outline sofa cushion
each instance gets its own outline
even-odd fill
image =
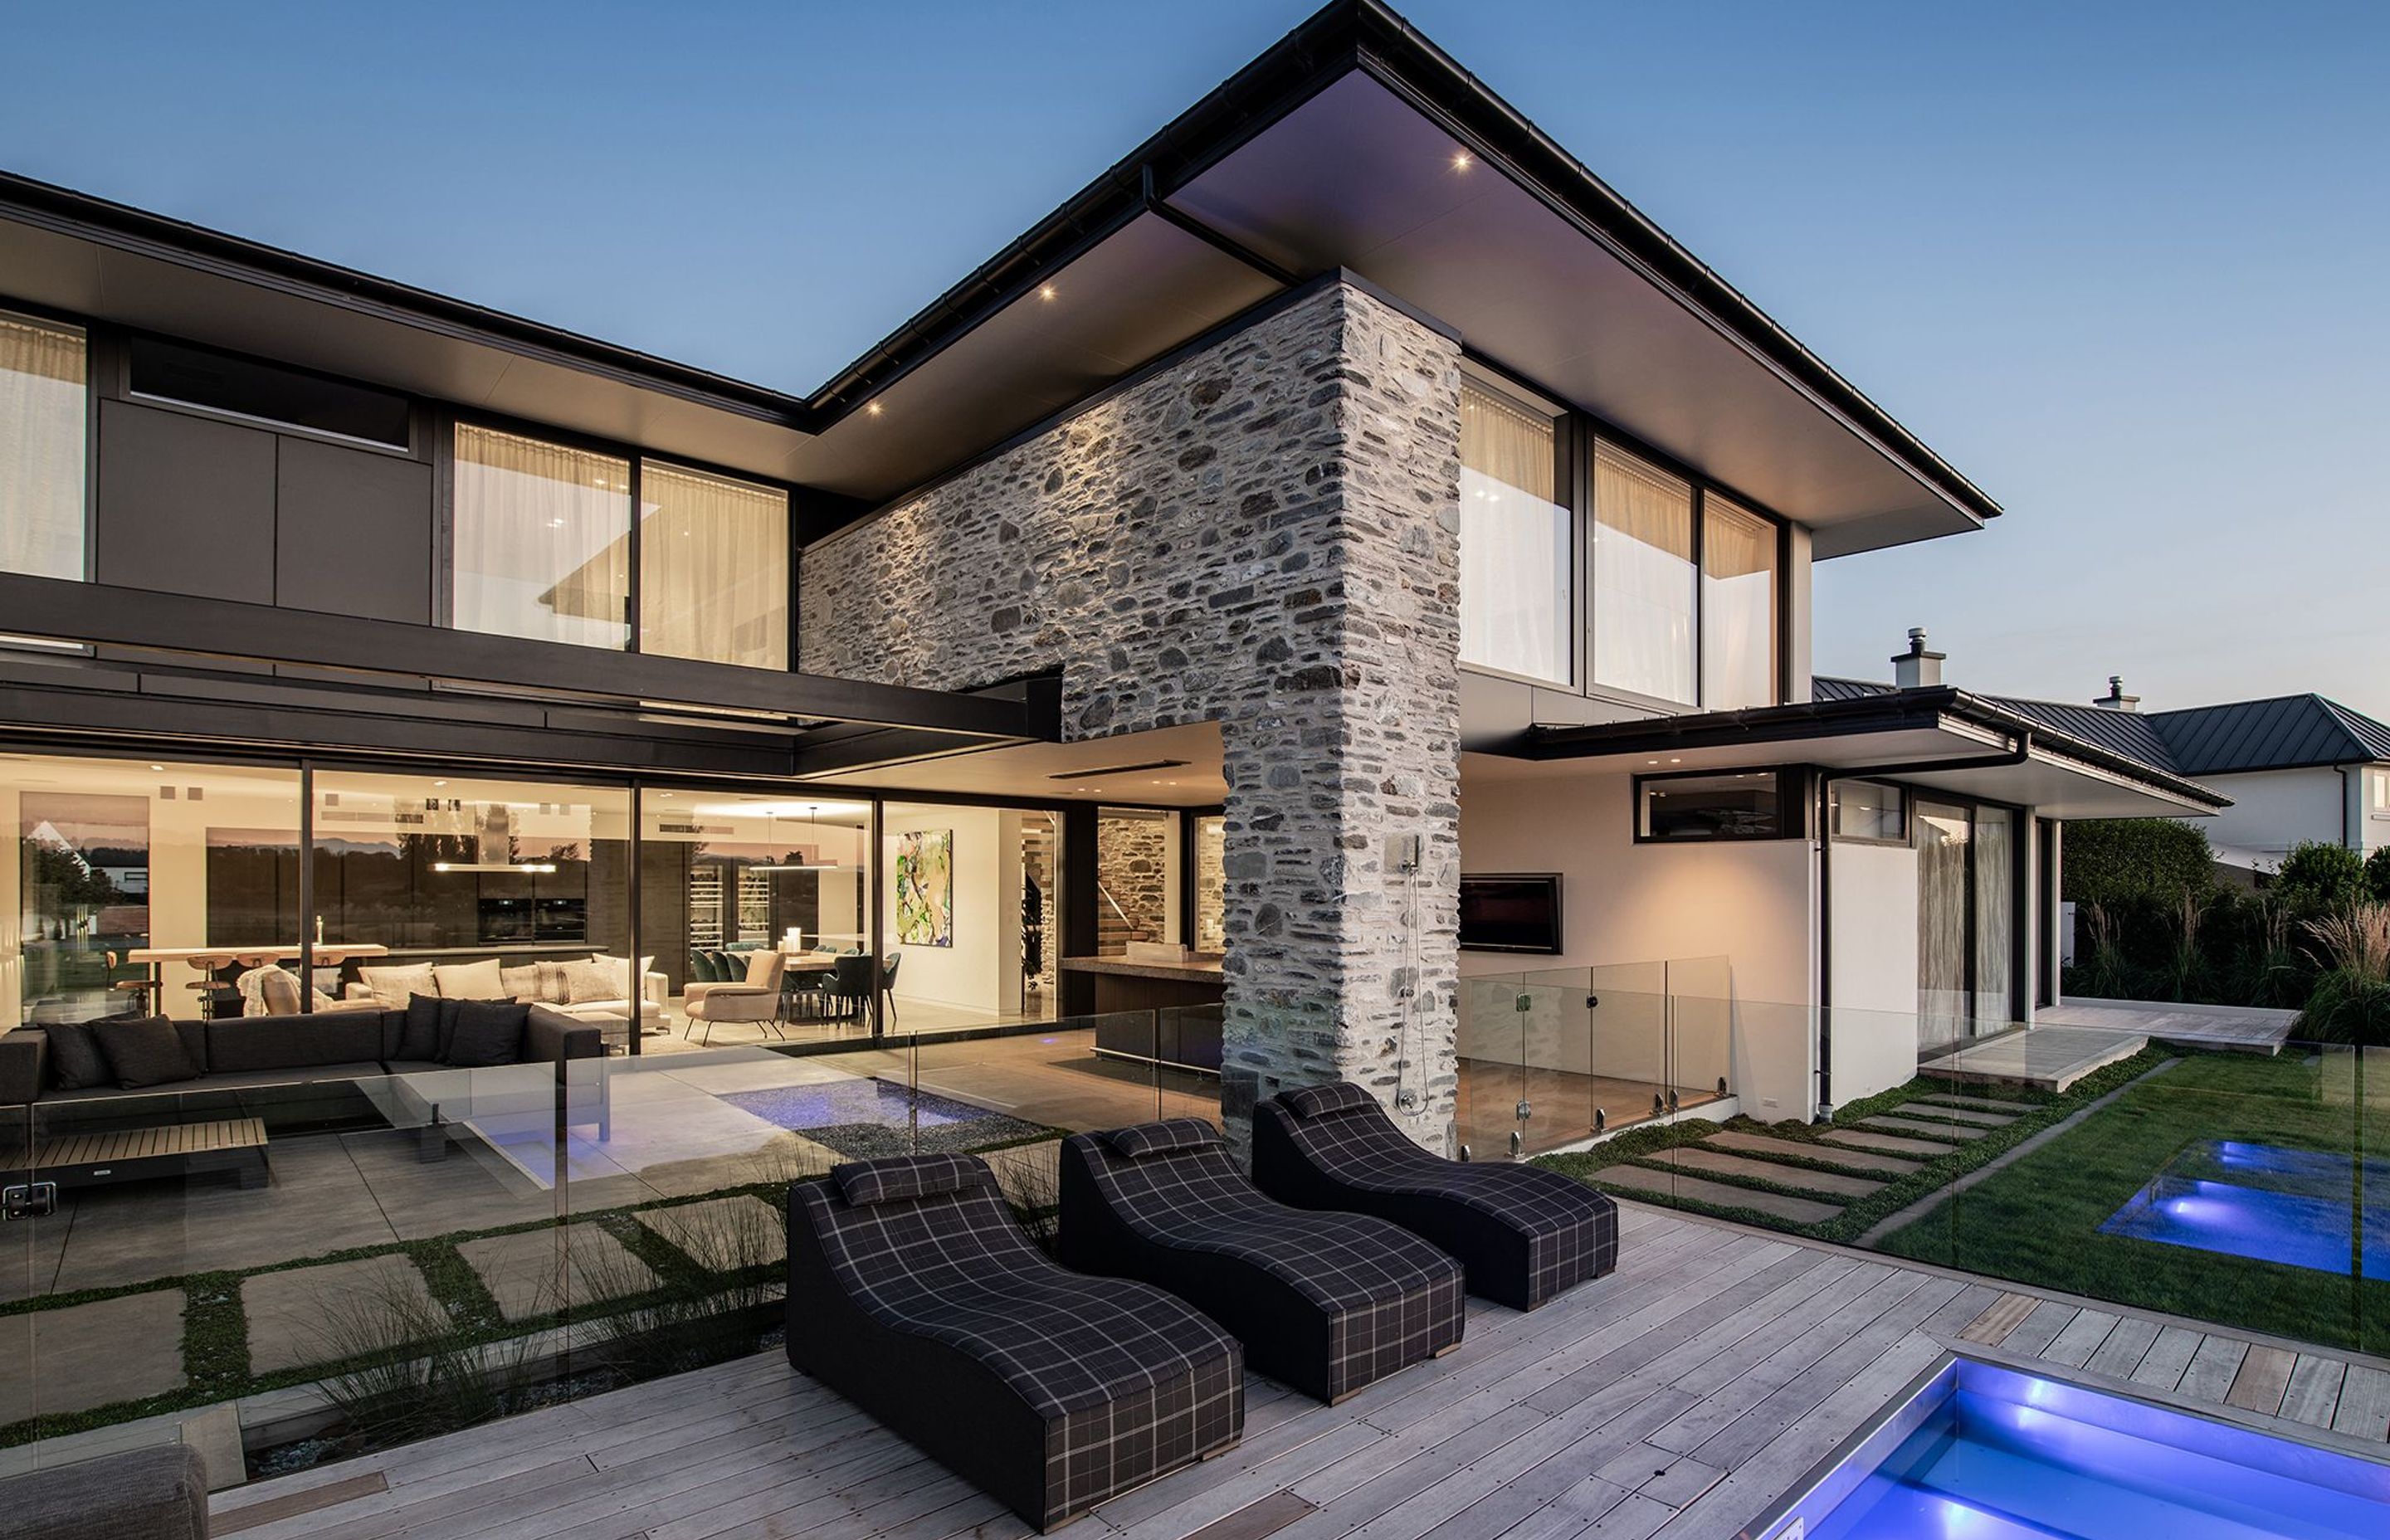
[[[505,966],[501,968],[501,980],[505,997],[527,1003],[540,999],[539,970],[536,963],[526,963],[519,966]]]
[[[384,1009],[404,1009],[411,994],[437,995],[438,991],[432,964],[360,967],[359,975],[368,993]]]
[[[443,999],[494,1000],[510,998],[504,981],[504,969],[495,958],[466,964],[438,965],[432,969],[439,995]]]
[[[212,1072],[188,1089],[191,1094],[199,1094],[379,1079],[386,1072],[379,1059],[263,1069],[228,1072]]]
[[[1349,1082],[1338,1082],[1285,1093],[1285,1104],[1301,1118],[1310,1120],[1349,1112],[1381,1108],[1378,1099],[1365,1088]]]
[[[579,1004],[627,997],[627,991],[623,987],[619,970],[609,963],[593,959],[564,964],[562,969],[566,988],[566,1004]]]
[[[454,1002],[455,1021],[443,1061],[454,1067],[484,1067],[519,1062],[530,1006],[511,1002],[468,1000]]]
[[[342,1012],[302,1016],[219,1019],[207,1023],[207,1063],[211,1073],[298,1069],[366,1061],[378,1063],[382,1056],[381,1015],[378,1012]]]
[[[91,1030],[118,1083],[128,1089],[169,1084],[196,1080],[201,1072],[199,1066],[193,1063],[173,1023],[164,1017],[109,1020],[94,1024]]]
[[[1111,1131],[1101,1136],[1117,1154],[1133,1159],[1171,1152],[1211,1148],[1224,1144],[1222,1134],[1209,1123],[1199,1118],[1184,1118],[1140,1124]]]
[[[75,1090],[115,1084],[116,1079],[88,1025],[59,1023],[46,1026],[50,1087],[57,1090]]]
[[[566,963],[542,960],[534,963],[537,981],[536,997],[539,1002],[556,1005],[568,1003],[569,994],[565,974]]]
[[[443,1019],[445,1007],[454,1004],[430,995],[417,994],[409,996],[396,1044],[388,1047],[384,1057],[419,1060],[430,1060],[438,1059],[442,1039]]]

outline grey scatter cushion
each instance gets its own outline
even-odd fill
[[[624,999],[623,971],[609,962],[593,960],[563,964],[563,971],[567,991],[567,1003],[575,1005]]]
[[[391,1057],[404,1060],[431,1060],[440,1058],[441,1031],[443,1006],[456,1004],[418,993],[409,996],[396,1050]]]
[[[520,1046],[531,1007],[512,1002],[465,1001],[452,1002],[456,1014],[455,1024],[443,1061],[456,1067],[488,1067],[520,1062]]]
[[[116,1077],[109,1066],[89,1026],[60,1023],[46,1027],[53,1086],[60,1090],[84,1089],[114,1084]]]
[[[165,1017],[109,1020],[93,1025],[92,1032],[119,1084],[129,1089],[186,1082],[199,1077],[199,1067],[194,1064],[174,1024]]]
[[[569,1004],[569,994],[565,972],[566,965],[560,962],[538,961],[533,964],[536,981],[536,996],[540,1002],[554,1005]]]

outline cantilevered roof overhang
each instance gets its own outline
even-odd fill
[[[237,237],[21,178],[0,176],[0,292],[32,304],[194,340],[840,494],[843,518],[921,486],[1304,281],[1347,270],[1459,335],[1470,350],[1816,532],[1815,555],[1829,557],[1971,529],[2000,511],[1991,499],[1399,17],[1374,0],[1335,0],[811,395],[789,395]]]
[[[2229,798],[2197,783],[2060,733],[1956,688],[1902,690],[1858,699],[1587,725],[1534,727],[1502,749],[1498,757],[1555,773],[1598,769],[1652,774],[1799,764],[1851,775],[1876,775],[1913,785],[2033,808],[2042,815],[2063,819],[2202,815],[2230,805]]]

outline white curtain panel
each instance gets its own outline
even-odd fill
[[[1973,840],[1975,899],[1975,995],[1972,1033],[1995,1032],[2009,1024],[2013,1009],[2013,963],[2015,880],[2014,826],[2009,810],[1982,806],[1975,811]]]
[[[1777,531],[1767,520],[1717,495],[1704,496],[1702,599],[1703,708],[1710,710],[1732,710],[1777,704]]]
[[[78,581],[84,576],[84,481],[86,447],[85,343],[81,330],[0,314],[0,571]]]
[[[1919,984],[1918,1037],[1921,1049],[1938,1047],[1967,1037],[1972,1005],[1967,993],[1969,811],[1965,807],[1920,800],[1914,805],[1913,825],[1919,858]]]
[[[785,492],[647,461],[641,472],[640,648],[646,652],[770,669],[787,668],[790,594],[789,509]]]
[[[1690,483],[1606,443],[1598,443],[1595,455],[1592,622],[1594,678],[1598,684],[1685,704],[1697,702],[1693,646],[1697,576],[1692,559],[1692,492]]]
[[[1461,661],[1561,684],[1571,682],[1571,515],[1552,501],[1555,468],[1554,430],[1550,417],[1473,385],[1463,385],[1461,442]]]
[[[628,641],[630,467],[625,459],[461,423],[456,432],[452,577],[453,623],[459,628],[530,638],[622,648]]]

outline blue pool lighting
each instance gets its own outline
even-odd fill
[[[2360,1165],[2345,1155],[2222,1139],[2191,1144],[2101,1226],[2100,1232],[2347,1276],[2357,1256],[2368,1277],[2390,1277],[2390,1161],[2367,1160]]]
[[[1750,1535],[1771,1540],[1910,1540],[1915,1537],[1975,1540],[2255,1540],[2265,1535],[2311,1540],[2377,1540],[2390,1534],[2390,1467],[2257,1431],[1968,1358],[1953,1356],[1931,1371],[1800,1485]]]

